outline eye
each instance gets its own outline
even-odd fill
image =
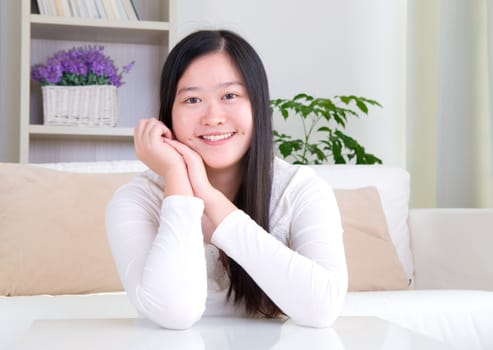
[[[226,100],[230,100],[235,98],[239,96],[235,93],[228,93],[224,95],[223,99]]]
[[[199,98],[195,97],[190,97],[185,100],[185,103],[191,104],[195,104],[200,102],[201,100]]]

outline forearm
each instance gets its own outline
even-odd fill
[[[164,197],[167,197],[173,195],[193,196],[193,191],[188,178],[188,174],[185,167],[181,166],[177,166],[166,170],[162,175],[165,183],[164,190]]]
[[[213,235],[212,242],[241,265],[267,295],[290,317],[298,324],[317,327],[329,326],[338,315],[342,307],[347,288],[347,274],[344,255],[338,254],[339,248],[343,252],[342,247],[335,247],[334,252],[330,251],[332,247],[326,247],[328,252],[333,253],[330,262],[323,266],[313,260],[294,251],[260,228],[257,224],[241,211],[237,211],[227,217]]]
[[[210,194],[204,197],[204,212],[207,216],[215,229],[221,222],[231,213],[238,209],[223,193],[218,190],[211,188]]]
[[[122,198],[116,198],[110,203],[107,213],[107,227],[109,243],[115,259],[117,269],[128,296],[138,311],[146,317],[167,328],[187,328],[200,318],[204,310],[207,291],[207,276],[201,228],[201,219],[203,208],[202,202],[196,198],[179,196],[171,196],[162,201],[162,208],[157,207],[158,203],[149,203],[151,199],[143,197],[138,199],[135,193],[128,193]]]

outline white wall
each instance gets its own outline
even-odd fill
[[[219,0],[196,1],[192,0],[180,0],[176,2],[175,16],[176,30],[175,35],[178,39],[197,29],[210,28],[225,28],[233,30],[245,37],[257,50],[262,58],[268,73],[272,98],[288,98],[299,92],[305,92],[322,97],[329,97],[340,94],[355,94],[378,100],[385,108],[372,110],[369,117],[349,124],[348,133],[358,139],[371,152],[382,158],[385,164],[404,167],[406,163],[405,154],[405,126],[406,12],[407,2],[403,0],[353,0],[349,1],[329,0],[306,0],[302,2],[293,0],[252,0],[243,2]],[[275,126],[281,130],[295,128],[276,117]]]
[[[0,161],[7,162],[14,162],[18,161],[19,145],[19,101],[20,87],[19,74],[20,70],[19,66],[20,38],[20,15],[21,1],[0,1]]]

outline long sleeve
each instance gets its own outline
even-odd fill
[[[304,169],[293,177],[272,212],[281,212],[284,219],[271,224],[271,231],[278,229],[289,231],[287,245],[264,230],[242,211],[235,211],[226,217],[213,234],[212,242],[242,266],[271,299],[277,304],[284,313],[300,325],[319,327],[326,327],[334,322],[342,308],[347,289],[347,269],[343,244],[341,222],[338,207],[332,189],[321,179]]]
[[[172,196],[162,199],[160,188],[152,188],[152,183],[138,178],[117,191],[108,206],[106,216],[106,223],[108,239],[120,278],[130,301],[141,314],[166,328],[179,329],[188,328],[201,317],[205,309],[207,294],[207,275],[201,224],[201,218],[204,207],[202,201],[194,197]]]

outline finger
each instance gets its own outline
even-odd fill
[[[137,158],[143,160],[145,159],[150,160],[149,156],[158,150],[162,145],[163,147],[161,134],[164,133],[169,132],[163,123],[154,118],[147,119],[142,119],[137,125],[134,131],[134,146]]]
[[[195,196],[196,196],[205,200],[211,192],[212,187],[209,181],[203,160],[199,153],[188,146],[178,141],[166,139],[165,142],[176,150],[176,151],[182,158],[186,167],[189,179]]]
[[[161,134],[163,131],[163,125],[161,125],[158,121],[154,119],[153,121],[152,119],[147,121],[142,132],[142,144],[148,147],[151,146],[156,143],[157,140],[161,141]]]
[[[180,155],[186,159],[194,160],[201,159],[200,155],[188,146],[178,141],[170,139],[166,139],[165,142],[172,146]]]
[[[154,120],[149,123],[147,131],[149,136],[154,140],[159,139],[157,138],[162,139],[166,138],[171,139],[173,138],[173,135],[170,129],[162,122],[158,120]]]
[[[143,143],[145,138],[144,136],[149,123],[149,119],[143,119],[138,122],[138,123],[134,129],[134,147],[137,154],[141,153],[143,149]]]
[[[171,146],[180,154],[184,161],[189,171],[189,175],[192,176],[196,175],[201,174],[201,176],[207,176],[205,170],[204,163],[201,156],[195,151],[188,146],[178,141],[174,140],[165,139],[165,143],[169,144]]]
[[[166,128],[162,136],[167,139],[174,139],[174,136],[169,128],[165,127]]]
[[[150,131],[153,127],[158,121],[154,118],[147,118],[139,121],[139,122],[134,130],[134,137],[140,142],[144,141],[145,140],[149,137],[150,133]]]
[[[147,145],[152,147],[154,145],[158,145],[156,144],[162,143],[162,135],[164,131],[163,126],[157,123],[153,123],[148,126],[146,133],[147,133],[146,137]]]
[[[137,124],[134,129],[133,131],[134,137],[135,139],[140,140],[142,139],[143,133],[148,122],[148,119],[141,119]]]

